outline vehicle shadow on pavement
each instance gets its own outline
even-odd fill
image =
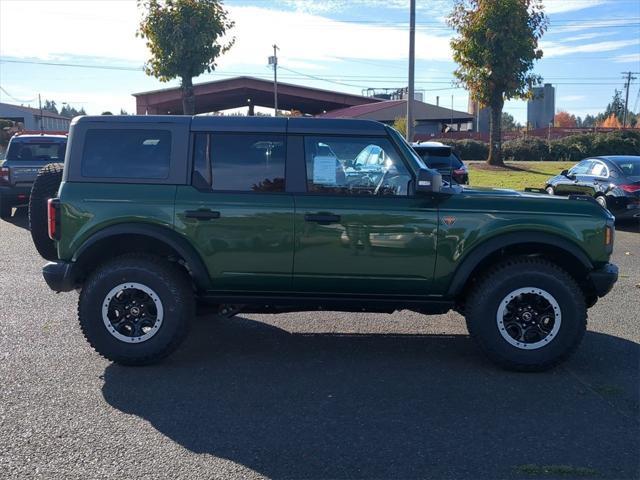
[[[13,211],[13,215],[11,217],[1,220],[0,222],[5,221],[23,229],[29,230],[29,224],[28,213],[26,208],[18,208]]]
[[[625,221],[617,221],[615,226],[616,230],[620,231],[636,233],[640,233],[640,221],[636,220],[627,220]]]
[[[428,478],[475,479],[519,478],[518,466],[555,465],[592,469],[599,478],[635,478],[640,474],[636,454],[639,448],[638,397],[640,345],[612,336],[589,332],[573,361],[548,373],[520,374],[499,370],[482,358],[470,339],[463,335],[383,335],[293,334],[266,324],[240,317],[225,319],[211,316],[197,320],[184,347],[161,365],[134,369],[111,364],[105,371],[103,396],[112,407],[150,422],[153,427],[188,450],[224,458],[272,478]]]

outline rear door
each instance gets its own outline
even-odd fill
[[[205,262],[215,291],[220,292],[284,292],[291,288],[293,257],[293,197],[285,192],[286,122],[281,129],[270,132],[253,133],[221,131],[198,132],[193,135],[193,172],[191,185],[178,187],[176,196],[175,227],[193,243]]]
[[[306,170],[306,191],[295,194],[295,248],[293,287],[295,291],[332,295],[370,294],[407,296],[428,294],[434,271],[438,214],[434,199],[427,196],[409,196],[412,175],[400,154],[388,138],[384,137],[310,135],[303,138],[304,150],[299,161],[303,162]],[[375,151],[386,161],[373,169],[374,162],[368,162],[369,168],[344,175],[344,169],[353,164],[363,151],[371,153]],[[337,161],[322,155],[322,145],[328,145],[337,157]]]

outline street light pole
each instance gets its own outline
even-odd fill
[[[415,0],[410,0],[410,25],[409,54],[408,87],[406,131],[406,138],[408,142],[412,142],[414,135],[414,92],[415,42]]]

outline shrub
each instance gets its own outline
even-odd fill
[[[503,155],[505,159],[510,160],[523,161],[530,160],[535,161],[546,160],[549,156],[549,145],[545,140],[535,137],[528,137],[510,140],[503,142],[502,147]]]
[[[450,145],[463,160],[485,160],[488,156],[488,144],[485,142],[469,139],[458,140],[446,139],[439,139],[435,141],[439,141],[447,145]]]

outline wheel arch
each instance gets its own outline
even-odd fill
[[[197,290],[206,290],[210,287],[210,283],[208,271],[202,259],[193,246],[176,232],[166,227],[149,224],[120,223],[105,228],[92,235],[81,245],[73,256],[74,270],[79,280],[106,259],[115,257],[125,253],[140,252],[148,253],[174,259],[185,269],[190,276]]]
[[[448,296],[457,297],[468,289],[470,284],[481,273],[498,261],[509,256],[526,254],[544,256],[551,259],[559,264],[579,282],[584,289],[588,289],[588,285],[584,281],[588,272],[593,270],[594,266],[588,256],[580,247],[570,240],[555,235],[542,232],[514,232],[497,236],[487,240],[473,248],[461,262],[454,274],[448,290]]]

